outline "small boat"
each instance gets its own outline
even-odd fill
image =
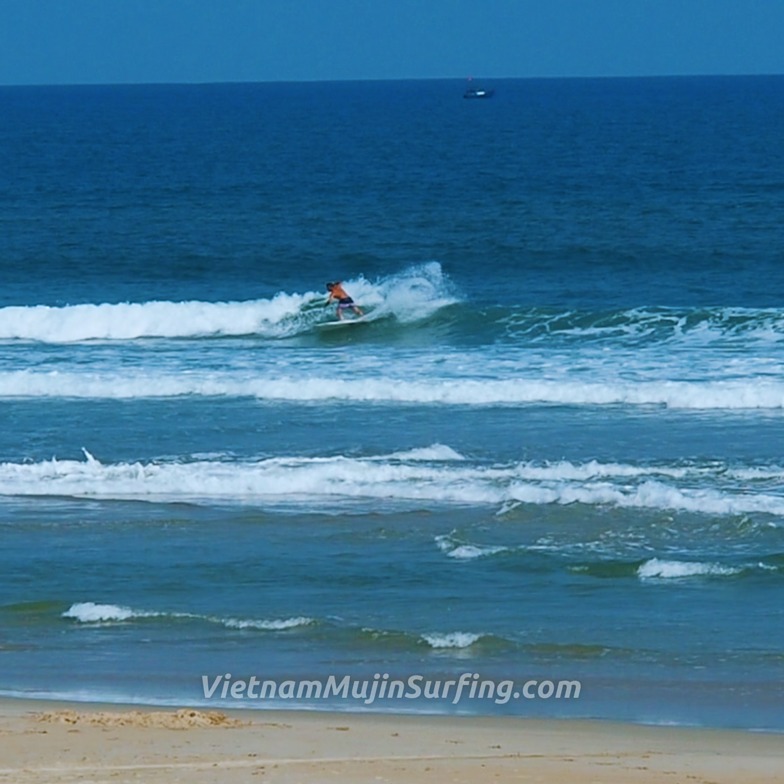
[[[482,99],[491,98],[494,94],[494,90],[490,89],[475,87],[471,85],[472,79],[470,76],[468,80],[469,84],[463,95],[463,97],[467,99]]]
[[[468,88],[464,93],[463,98],[491,98],[494,94],[494,89]]]

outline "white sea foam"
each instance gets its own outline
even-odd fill
[[[592,340],[630,340],[637,343],[653,340],[672,342],[695,349],[720,345],[756,344],[767,345],[784,340],[784,312],[780,309],[734,308],[676,308],[658,307],[596,312],[569,310],[533,309],[513,312],[504,319],[509,333],[536,339],[550,340],[554,337],[561,336]]]
[[[664,560],[655,558],[647,561],[638,568],[637,573],[640,579],[679,579],[704,576],[730,576],[741,572],[739,568],[730,567],[715,563],[678,561],[674,560]]]
[[[63,613],[61,617],[72,619],[84,623],[92,623],[114,621],[124,621],[141,616],[139,612],[127,607],[108,604],[98,604],[91,602],[74,603],[68,610]],[[148,613],[141,613],[142,616],[156,615]]]
[[[502,551],[506,548],[498,547],[485,547],[469,544],[457,546],[447,553],[449,557],[462,560],[469,560],[494,554]]]
[[[723,466],[625,466],[621,464],[575,464],[564,462],[544,465],[527,462],[489,465],[451,458],[438,447],[425,454],[449,458],[427,460],[415,453],[408,459],[390,455],[359,458],[337,456],[315,457],[285,457],[240,461],[147,462],[104,464],[85,451],[85,460],[51,460],[35,463],[0,463],[0,496],[60,496],[144,500],[163,502],[185,501],[202,502],[298,504],[330,499],[386,499],[393,503],[416,501],[507,507],[511,504],[580,504],[683,511],[717,515],[736,515],[756,513],[784,516],[784,495],[768,492],[751,492],[723,486]],[[440,546],[454,552],[456,558],[480,557],[493,551],[471,542],[442,542]],[[683,474],[691,485],[696,476],[701,487],[678,486]]]
[[[289,335],[310,327],[316,318],[301,318],[308,309],[325,302],[324,291],[294,293],[281,291],[269,298],[243,301],[167,301],[86,303],[61,306],[37,305],[0,307],[0,340],[20,339],[52,343],[67,343],[88,340],[133,340],[146,337],[190,338],[257,334],[270,337]],[[642,308],[611,313],[549,312],[536,310],[511,313],[501,320],[507,332],[535,338],[538,333],[544,340],[560,335],[589,339],[641,338],[656,335],[696,348],[715,343],[771,345],[784,339],[784,313],[779,309],[718,308],[705,310]],[[460,300],[438,261],[413,266],[373,282],[361,276],[344,282],[356,300],[371,309],[375,317],[392,316],[400,323],[417,322]]]
[[[90,303],[61,306],[36,305],[30,306],[9,306],[0,308],[0,340],[23,340],[61,344],[92,340],[109,341],[157,337],[162,338],[199,338],[209,336],[231,336],[254,335],[273,338],[290,336],[308,330],[322,317],[325,293],[310,291],[303,293],[280,292],[271,298],[243,301],[216,302],[194,301],[162,301],[107,303]],[[374,282],[359,278],[346,282],[356,300],[373,310],[373,318],[391,316],[403,323],[420,320],[457,300],[445,275],[437,261],[410,267],[402,272]]]
[[[483,481],[462,481],[453,488],[448,487],[454,475],[446,465],[430,465],[418,458],[410,463],[338,457],[330,458],[274,458],[255,462],[129,463],[104,465],[89,456],[85,461],[51,459],[40,463],[0,464],[0,495],[60,495],[80,497],[142,499],[162,501],[216,499],[241,503],[265,498],[292,501],[304,497],[364,497],[402,499],[428,499],[436,497],[448,502],[493,503],[499,491]]]
[[[465,457],[448,446],[440,444],[434,444],[428,447],[416,448],[405,451],[393,453],[378,459],[394,459],[410,461],[414,461],[418,460],[425,461],[441,462],[448,461],[465,461]]]
[[[437,634],[435,633],[422,635],[422,639],[435,649],[464,649],[473,645],[481,639],[483,635],[459,631],[443,634]]]
[[[600,478],[629,478],[648,477],[654,475],[675,478],[681,478],[699,471],[692,466],[648,466],[613,463],[605,463],[595,460],[591,460],[584,463],[576,464],[566,461],[559,461],[541,464],[527,463],[520,464],[517,475],[522,479],[547,481],[552,480],[562,480],[585,481]]]
[[[433,261],[412,266],[399,273],[388,276],[376,282],[371,282],[362,277],[346,281],[346,286],[355,300],[373,310],[373,317],[394,316],[396,321],[403,324],[417,322],[427,318],[441,309],[459,301],[449,281],[438,262]]]
[[[165,618],[202,621],[222,625],[228,628],[241,630],[250,629],[272,631],[286,630],[315,623],[314,619],[306,617],[295,617],[283,619],[251,619],[225,618],[209,615],[181,612],[168,612],[133,609],[126,606],[88,602],[73,603],[69,609],[62,613],[62,617],[87,624],[122,622],[136,619]]]
[[[68,343],[89,340],[130,340],[147,337],[183,338],[210,336],[235,336],[253,334],[273,336],[286,334],[285,321],[290,320],[308,303],[320,296],[312,292],[304,294],[280,293],[273,298],[241,302],[205,302],[201,301],[85,304],[57,307],[43,306],[14,306],[0,308],[0,340],[17,339],[54,343]]]
[[[450,535],[446,536],[435,536],[435,541],[439,549],[449,557],[461,560],[472,560],[478,558],[489,556],[508,551],[510,549],[504,546],[480,545],[460,541]]]
[[[678,409],[710,410],[727,409],[784,409],[784,381],[752,379],[722,382],[715,381],[673,382],[668,381],[620,382],[591,382],[587,380],[440,378],[405,379],[394,376],[338,378],[313,372],[304,377],[297,375],[261,376],[238,371],[211,371],[195,369],[183,372],[149,369],[138,371],[56,371],[24,370],[0,372],[0,397],[44,397],[106,399],[142,399],[193,396],[216,397],[254,397],[264,401],[297,402],[320,402],[335,401],[474,406],[546,404],[601,406],[609,405],[662,406]]]
[[[292,617],[292,618],[276,620],[248,620],[229,618],[231,619],[214,619],[229,628],[238,629],[283,630],[310,625],[315,622],[312,618],[304,617]]]

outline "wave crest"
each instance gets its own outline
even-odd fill
[[[314,619],[305,617],[295,617],[283,619],[240,619],[232,617],[225,618],[194,613],[153,611],[134,609],[127,606],[89,602],[73,603],[60,617],[86,624],[118,623],[148,619],[166,619],[200,621],[221,625],[230,629],[241,630],[282,631],[315,623]]]
[[[156,502],[222,502],[238,504],[264,503],[291,506],[328,498],[331,502],[370,499],[396,505],[427,502],[508,508],[510,504],[568,504],[682,511],[691,513],[731,516],[755,513],[784,516],[784,499],[775,480],[754,492],[736,482],[736,472],[719,463],[660,465],[638,465],[560,462],[548,464],[525,462],[490,465],[456,457],[451,451],[434,444],[426,460],[419,451],[364,457],[283,457],[238,461],[195,459],[188,462],[102,463],[85,451],[85,461],[53,459],[36,463],[0,463],[0,494],[8,496],[66,496],[82,498],[146,500]],[[448,537],[437,540],[438,545],[449,557],[468,559],[494,554],[501,551]],[[780,480],[781,476],[771,465],[766,473]]]
[[[319,291],[293,293],[281,291],[270,298],[244,301],[213,302],[197,301],[160,301],[64,305],[7,306],[0,309],[0,340],[21,340],[60,344],[94,340],[105,341],[128,341],[146,338],[187,338],[257,336],[264,338],[284,338],[308,332],[319,322],[326,319],[326,295]],[[371,282],[362,277],[344,282],[354,299],[372,312],[372,319],[391,317],[404,324],[426,319],[440,309],[457,301],[452,285],[437,262],[429,262]]]

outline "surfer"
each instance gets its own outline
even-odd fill
[[[326,283],[326,288],[329,292],[329,296],[326,304],[337,301],[337,319],[343,320],[343,312],[347,309],[351,308],[357,316],[364,316],[363,311],[356,305],[352,299],[343,288],[340,281],[336,282],[330,282]]]

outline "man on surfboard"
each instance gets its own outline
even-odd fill
[[[358,316],[364,316],[363,311],[356,305],[351,297],[346,292],[343,288],[340,281],[336,282],[330,282],[326,283],[326,288],[329,292],[327,304],[337,300],[337,319],[343,320],[345,310],[350,309]]]

